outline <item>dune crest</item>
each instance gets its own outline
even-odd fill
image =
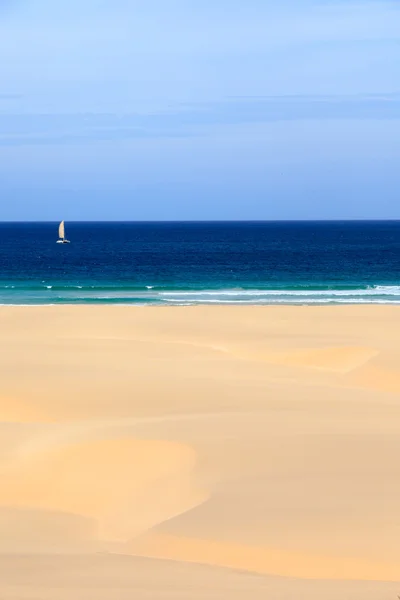
[[[398,563],[378,563],[355,558],[294,553],[267,547],[255,547],[206,539],[186,538],[155,532],[151,532],[138,540],[133,541],[127,546],[133,555],[163,559],[198,563],[241,570],[256,573],[303,579],[349,580],[389,581],[396,582],[399,576]]]
[[[162,521],[178,514],[199,503],[206,497],[206,493],[195,486],[192,474],[196,460],[196,454],[190,447],[180,443],[126,439],[109,439],[84,442],[53,448],[49,451],[40,453],[21,461],[18,467],[14,466],[12,473],[5,472],[5,484],[0,491],[0,505],[45,511],[57,511],[79,515],[98,521],[98,538],[105,540],[126,540]]]
[[[273,352],[273,351],[262,354],[262,358],[266,361],[273,364],[300,367],[330,371],[341,373],[346,373],[353,370],[367,362],[377,354],[377,350],[366,347],[337,346],[337,347],[304,348],[294,349],[290,351]]]

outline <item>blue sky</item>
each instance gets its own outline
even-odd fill
[[[400,218],[400,1],[298,0],[56,0],[0,0],[0,220],[211,219]]]

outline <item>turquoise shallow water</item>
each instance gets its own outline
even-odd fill
[[[305,304],[400,303],[400,222],[273,222],[181,223],[66,223],[67,235],[71,242],[68,246],[57,244],[57,223],[0,223],[0,304],[132,304],[147,305],[234,304]]]

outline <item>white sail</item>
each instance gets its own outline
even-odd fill
[[[59,226],[59,237],[60,239],[64,239],[65,237],[65,228],[64,221],[62,221]]]

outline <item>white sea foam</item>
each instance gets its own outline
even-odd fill
[[[93,301],[109,303],[124,300],[125,304],[145,305],[150,304],[184,305],[209,304],[264,305],[351,304],[400,304],[400,285],[378,285],[362,288],[348,289],[308,289],[304,287],[295,289],[252,289],[230,288],[215,290],[208,289],[198,290],[171,290],[155,291],[153,286],[146,286],[146,291],[125,291],[114,289],[102,290],[92,286],[90,291],[81,292],[82,286],[78,286],[60,291],[56,295],[57,303],[80,303],[85,304]],[[3,299],[0,292],[0,304],[7,298],[6,304],[13,304],[20,305],[25,304],[28,298],[34,304],[49,304],[48,299],[55,294],[47,295],[46,290],[55,290],[53,285],[42,286],[42,290],[13,290],[7,284]],[[13,302],[7,302],[13,298]]]
[[[294,304],[298,305],[321,304],[396,304],[396,305],[400,304],[400,298],[392,300],[355,299],[323,299],[309,298],[305,300],[295,299],[290,300],[284,299],[280,299],[270,300],[266,299],[253,301],[251,300],[238,300],[234,301],[215,299],[205,300],[201,302],[190,300],[183,301],[181,300],[167,300],[170,304],[179,305],[212,304],[225,304],[234,305],[238,304],[247,305],[287,305]]]
[[[233,298],[246,297],[259,298],[280,297],[354,297],[377,296],[398,296],[400,299],[400,286],[374,286],[374,287],[354,289],[328,289],[322,290],[304,289],[286,290],[288,289],[252,290],[231,290],[233,289],[219,290],[183,291],[159,292],[160,296],[168,299],[189,297],[195,299],[199,299],[206,297],[201,302],[206,301],[207,297],[211,296],[215,298],[228,296]]]
[[[379,285],[366,288],[350,289],[276,289],[264,290],[256,289],[250,290],[236,289],[181,291],[160,292],[159,295],[165,303],[179,305],[204,304],[237,304],[258,305],[283,304],[400,304],[400,286],[392,285]]]

